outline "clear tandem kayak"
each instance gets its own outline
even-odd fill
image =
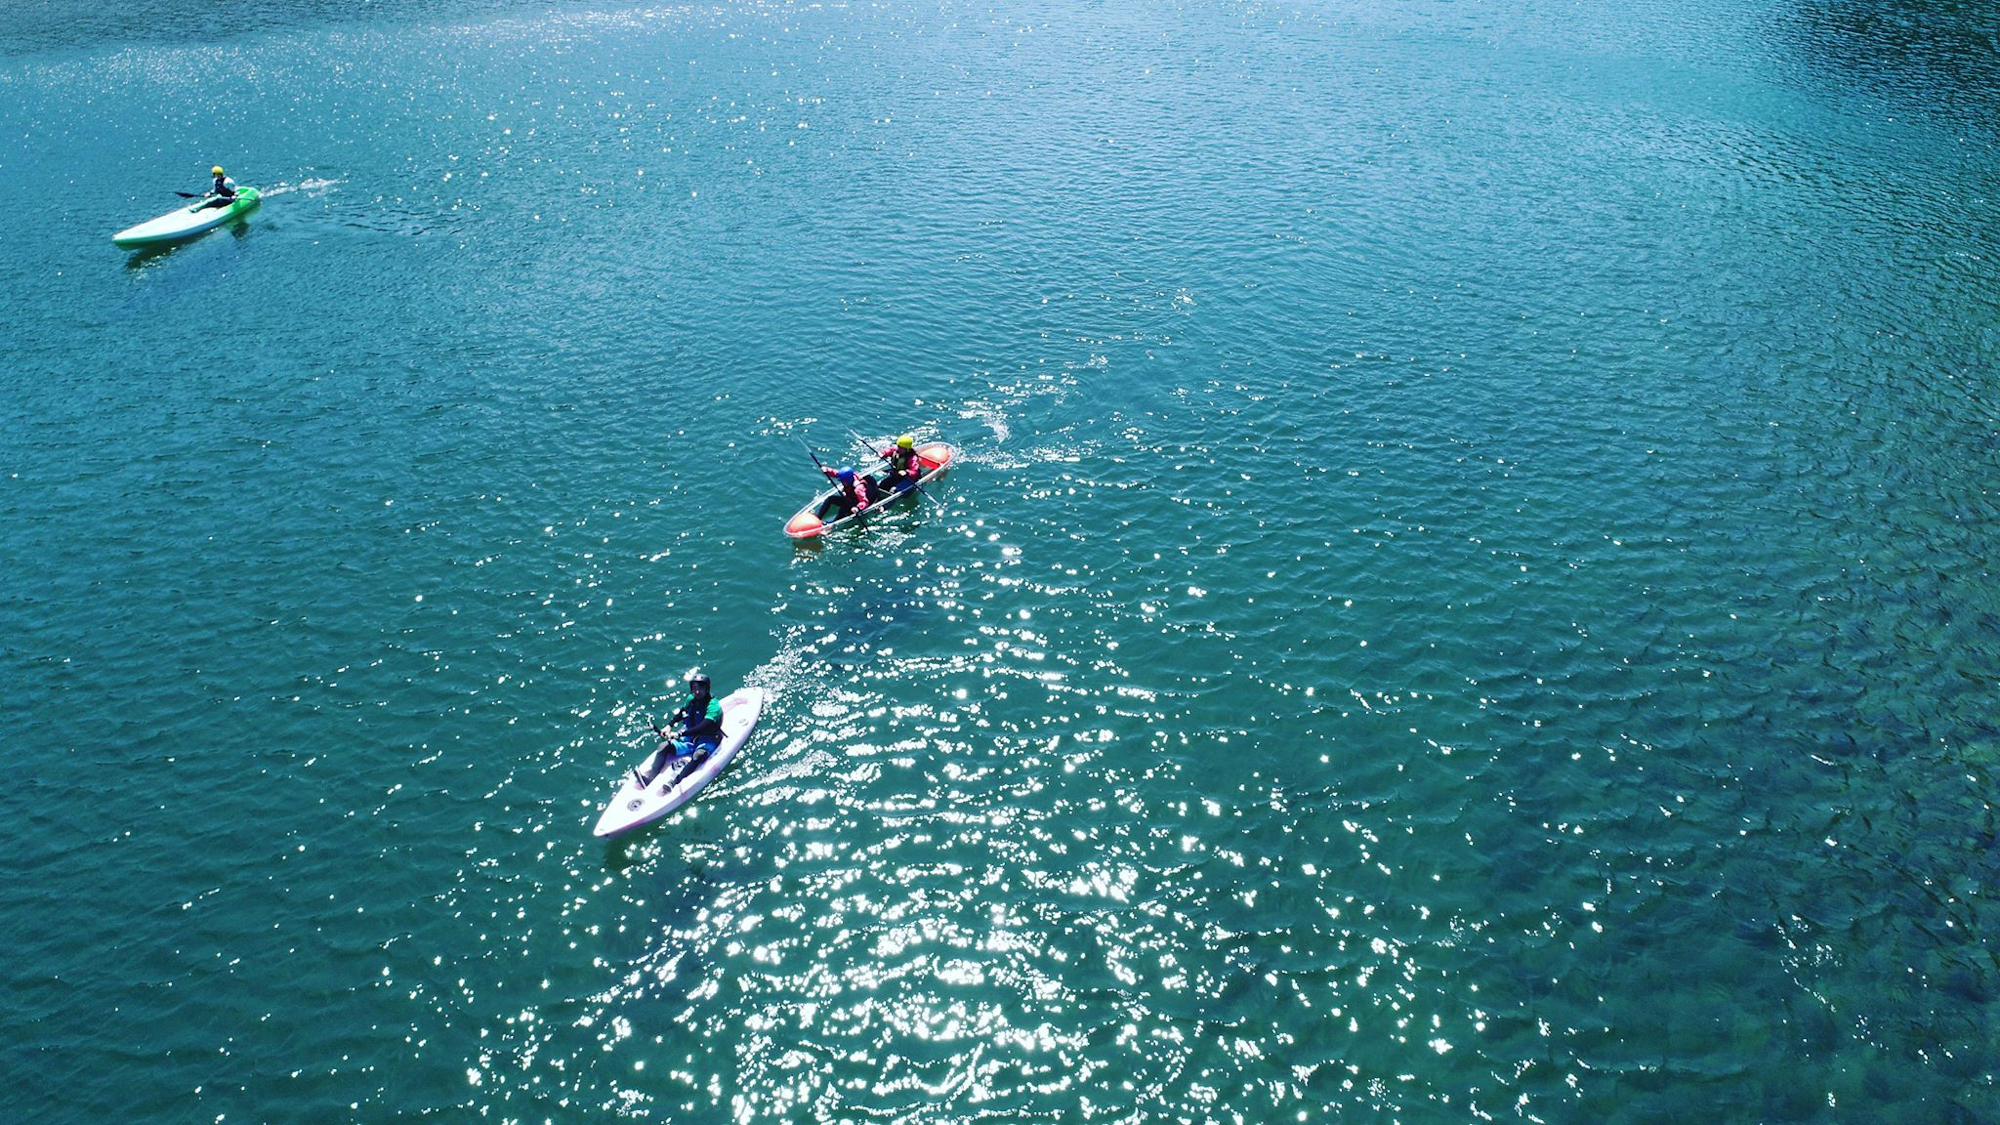
[[[795,539],[808,539],[857,521],[916,491],[908,486],[891,494],[880,482],[881,473],[871,480],[871,493],[875,496],[868,509],[852,511],[840,516],[830,503],[839,493],[838,488],[824,491],[787,521],[784,533]],[[919,486],[930,483],[945,473],[955,461],[958,451],[948,442],[928,442],[917,447],[916,454],[924,470],[917,482]]]
[[[217,201],[210,196],[119,232],[113,236],[114,244],[124,248],[135,248],[168,243],[191,237],[215,227],[257,206],[261,197],[258,189],[246,187],[238,190],[234,199],[225,205],[213,206]]]
[[[683,805],[724,770],[752,732],[764,701],[763,690],[746,686],[721,699],[723,737],[716,749],[690,766],[670,767],[644,785],[639,784],[635,770],[627,770],[618,793],[606,807],[593,830],[596,837],[611,837],[660,819]],[[649,765],[654,755],[650,752],[637,768]]]

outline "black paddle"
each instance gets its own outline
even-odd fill
[[[823,475],[831,481],[835,479],[833,473],[827,469],[810,447],[800,438],[801,444]]]
[[[941,507],[943,502],[938,501],[926,491],[918,481],[917,477],[912,477],[910,483],[921,497]],[[873,443],[850,428],[847,431],[854,440],[859,443],[872,454],[877,454]],[[918,477],[922,475],[920,465]]]
[[[648,724],[658,737],[662,739],[663,745],[648,757],[649,761],[657,757],[670,737],[669,733],[649,717]],[[642,771],[644,762],[641,767],[634,767],[633,772],[634,780],[639,783],[642,788],[649,787],[653,781],[658,779],[660,771],[656,771],[649,777],[643,776]]]
[[[174,191],[173,194],[185,198],[195,199],[200,198],[206,198],[205,194],[190,193],[182,191]]]
[[[815,464],[823,474],[827,474],[828,470],[810,447],[801,437],[800,440],[801,444]]]

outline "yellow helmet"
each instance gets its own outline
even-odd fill
[[[225,175],[224,170],[221,165],[212,166],[211,175]]]
[[[914,439],[913,435],[905,433],[898,438],[896,443],[899,448],[907,450],[913,448],[914,444]]]

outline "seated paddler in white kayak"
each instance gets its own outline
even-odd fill
[[[686,683],[690,698],[669,718],[665,728],[655,726],[663,741],[658,751],[643,766],[635,768],[635,777],[642,788],[649,785],[671,767],[677,771],[715,751],[722,738],[722,707],[711,695],[711,681],[707,675],[697,670],[689,673]]]
[[[213,182],[210,193],[210,198],[203,202],[196,210],[214,207],[226,207],[235,201],[237,186],[233,180],[226,175],[222,166],[214,165],[211,171]]]

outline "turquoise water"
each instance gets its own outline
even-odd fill
[[[1992,789],[2000,743],[1995,205],[2000,51],[1976,6],[1711,0],[1680,6],[1462,3],[722,6],[266,3],[233,11],[37,1],[0,27],[0,184],[23,217],[0,246],[0,701],[15,780],[4,800],[4,1117],[31,1121],[1977,1121],[1999,1117]],[[775,693],[744,754],[685,814],[610,845],[588,830],[689,666]],[[850,430],[949,439],[965,458],[929,503],[809,550],[779,533],[819,480],[802,446],[851,458]],[[216,161],[267,196],[247,220],[166,252],[116,251],[110,233],[165,210]]]

